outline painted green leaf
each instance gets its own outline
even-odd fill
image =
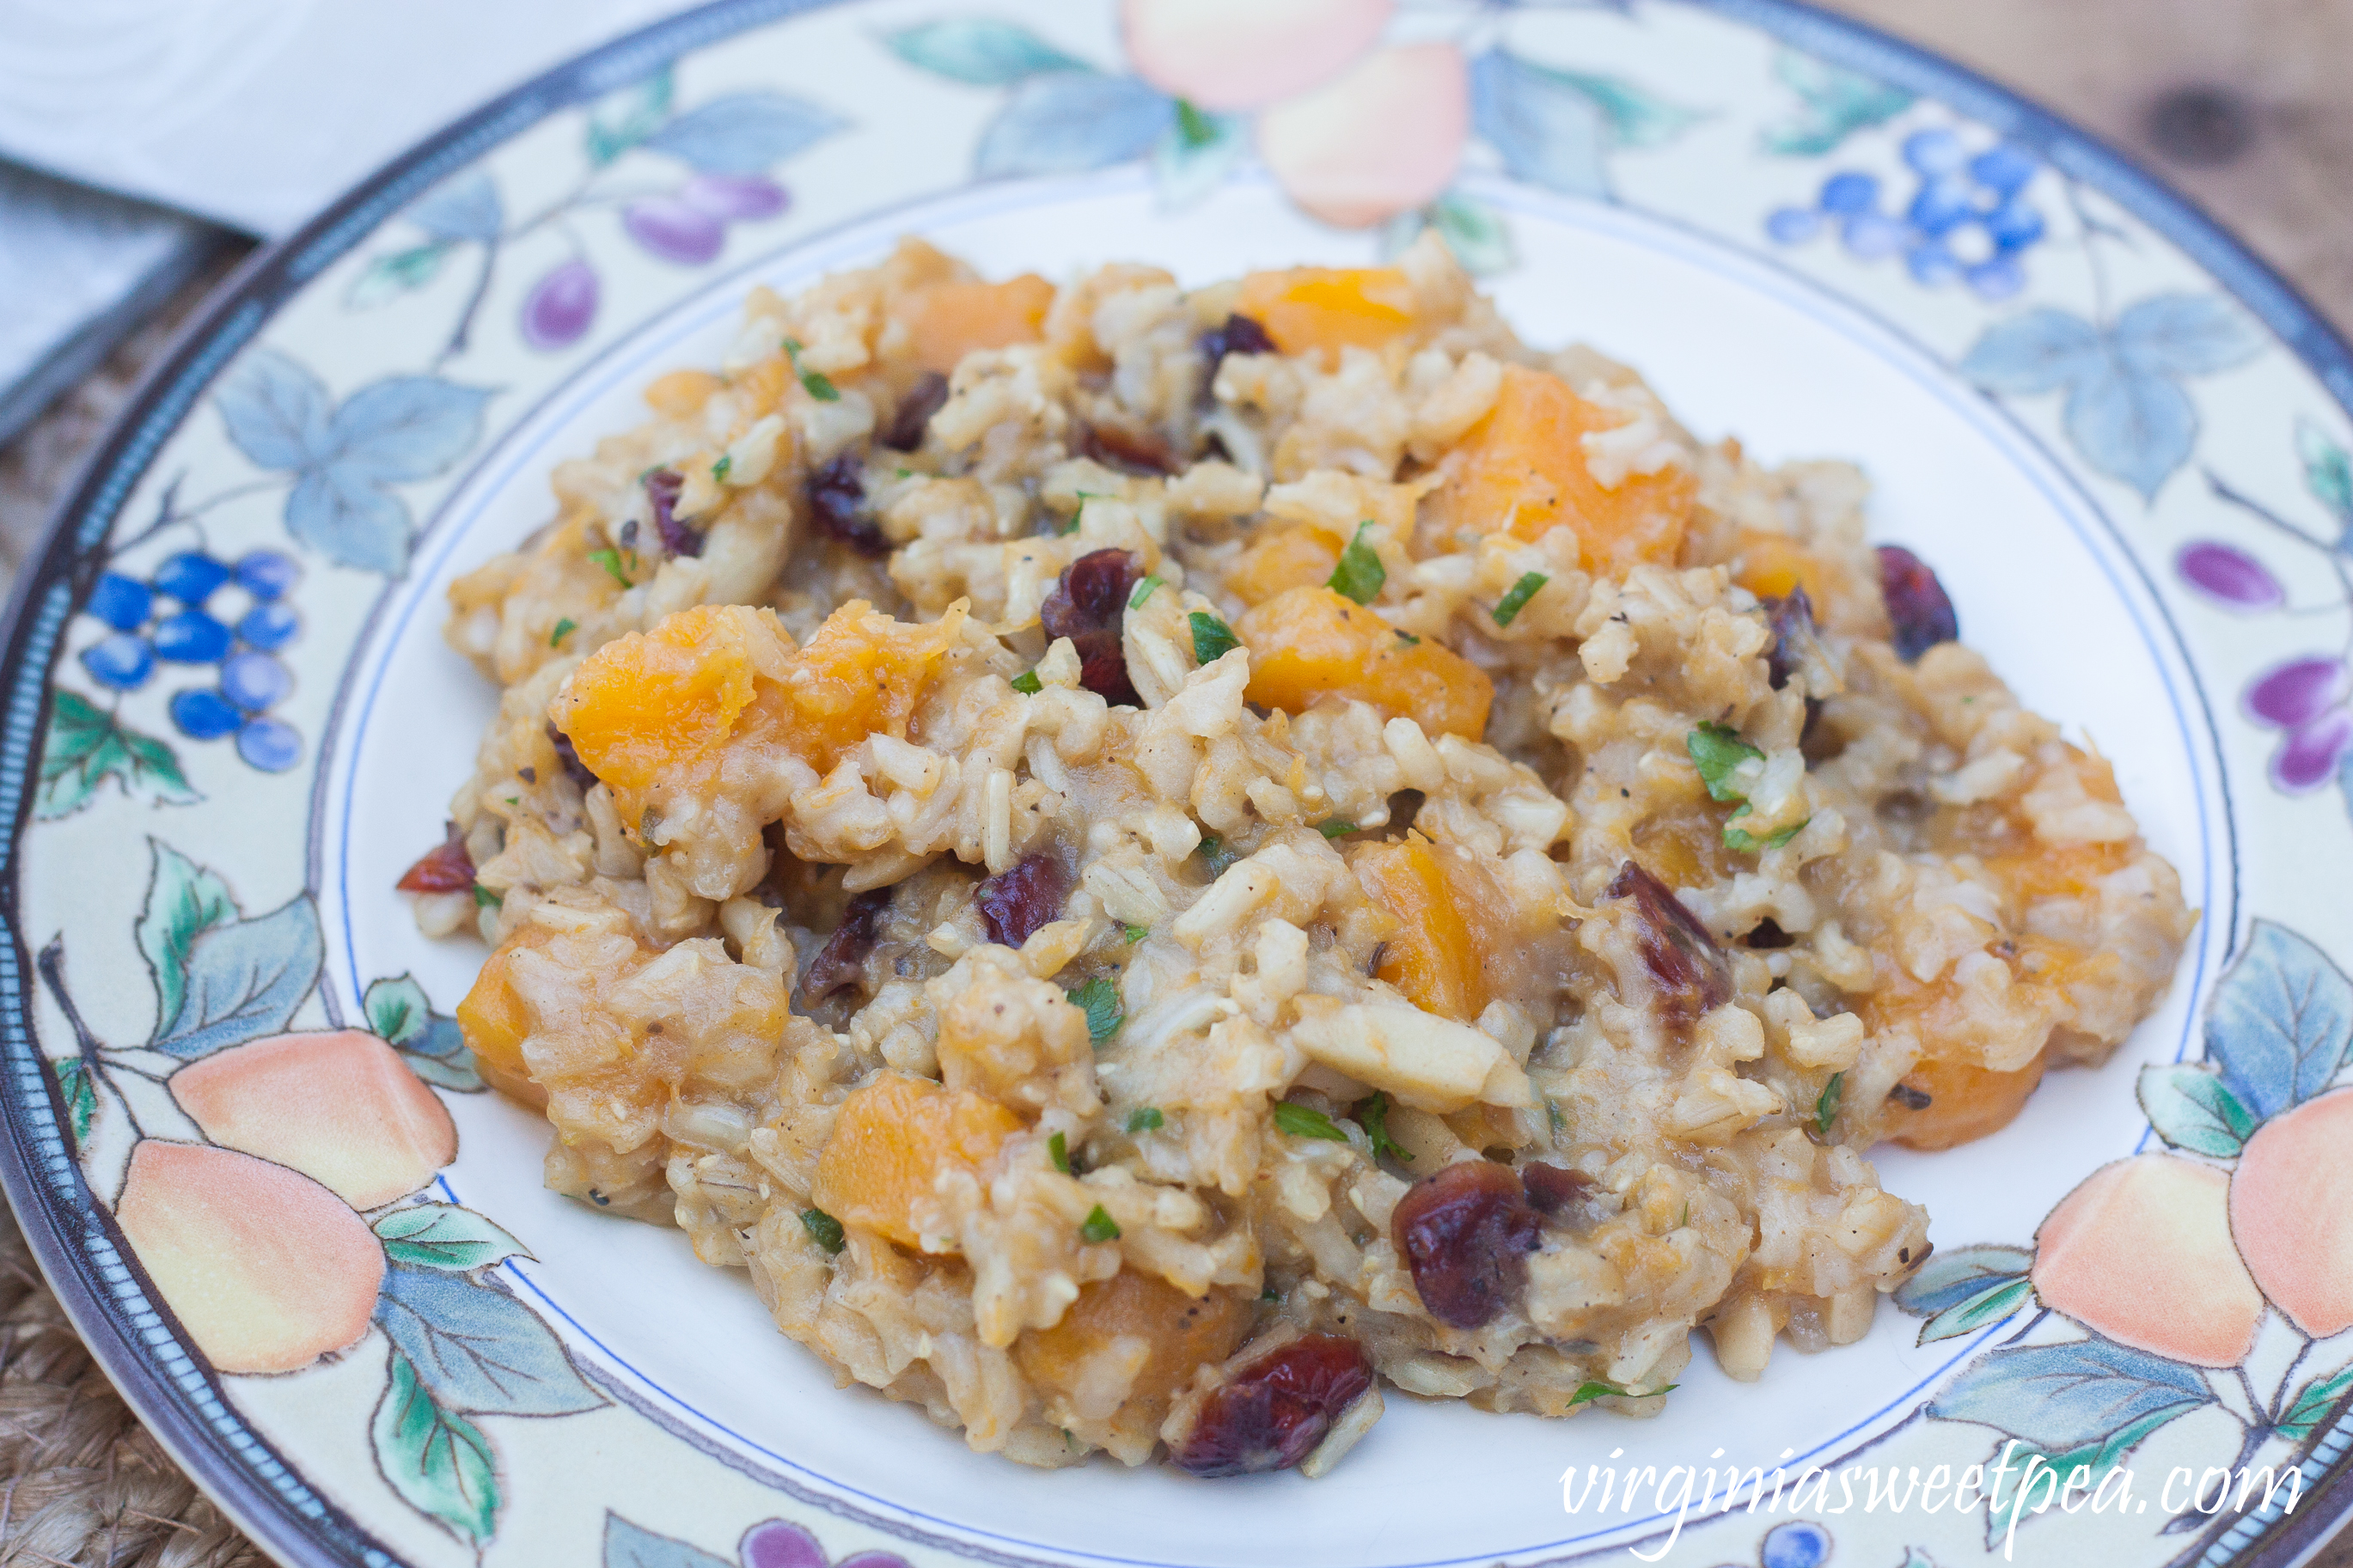
[[[1162,209],[1176,212],[1196,205],[1223,184],[1249,149],[1248,121],[1242,117],[1205,112],[1179,100],[1175,121],[1155,143],[1152,153],[1155,188]]]
[[[391,1350],[389,1383],[372,1420],[371,1436],[377,1465],[400,1499],[474,1546],[487,1542],[494,1532],[501,1499],[495,1456],[481,1432],[461,1415],[440,1407],[419,1380],[409,1358],[396,1347]]]
[[[460,1273],[493,1264],[512,1256],[532,1256],[515,1237],[485,1216],[461,1206],[437,1203],[421,1203],[387,1211],[373,1224],[390,1262]]]
[[[973,87],[1006,87],[1042,73],[1088,70],[1088,66],[1013,23],[984,18],[932,21],[886,35],[883,41],[902,60],[929,72]]]
[[[157,994],[158,1033],[180,1015],[186,995],[189,959],[198,936],[236,921],[239,912],[225,881],[167,846],[152,839],[153,874],[146,903],[135,926],[136,941],[153,973]]]
[[[438,239],[376,257],[357,277],[344,297],[347,309],[370,310],[429,284],[438,274],[452,247],[451,242]]]
[[[72,1136],[77,1147],[86,1145],[97,1106],[95,1089],[88,1069],[88,1064],[79,1057],[53,1059],[51,1065],[66,1106]]]
[[[406,1046],[424,1033],[430,1012],[429,1002],[421,985],[406,973],[396,978],[378,979],[368,986],[363,997],[363,1009],[370,1029],[396,1047]]]
[[[1913,104],[1914,94],[1881,80],[1798,51],[1784,49],[1776,58],[1774,76],[1799,95],[1799,108],[1787,122],[1763,131],[1760,139],[1765,151],[1780,155],[1811,157],[1830,153],[1853,133],[1885,122]]]
[[[2278,1432],[2292,1442],[2303,1442],[2325,1420],[2353,1386],[2353,1363],[2334,1373],[2313,1378],[2300,1390],[2279,1422]]]
[[[1426,209],[1428,226],[1436,231],[1468,273],[1477,277],[1492,276],[1511,268],[1517,258],[1506,220],[1494,209],[1459,192],[1448,192]]]
[[[607,95],[591,109],[586,137],[586,149],[591,163],[599,166],[609,163],[629,149],[639,144],[668,119],[672,105],[674,84],[670,68],[667,65],[644,79]]]
[[[448,1058],[430,1056],[413,1049],[402,1048],[399,1053],[406,1066],[422,1080],[434,1086],[462,1092],[480,1092],[487,1087],[471,1063],[470,1055],[464,1053]]]
[[[40,820],[57,820],[86,806],[109,778],[116,780],[130,799],[158,805],[186,805],[204,798],[188,783],[172,749],[166,743],[121,725],[112,716],[74,692],[59,689],[53,694],[50,719],[41,758],[36,815]]]
[[[1916,1342],[1922,1345],[1963,1335],[2012,1316],[2032,1295],[2032,1286],[2028,1279],[2018,1277],[1996,1281],[1959,1303],[1940,1312],[1923,1324]]]
[[[2032,1251],[2009,1246],[1980,1246],[1939,1250],[1893,1294],[1895,1306],[1909,1314],[1924,1318],[1934,1317],[1977,1296],[1991,1286],[2024,1276],[2034,1263]]]
[[[2178,1409],[2154,1411],[2131,1421],[2107,1436],[2060,1452],[2050,1452],[2021,1442],[2012,1446],[2007,1438],[1997,1444],[1986,1468],[1992,1483],[1988,1498],[1987,1545],[1990,1551],[2013,1527],[2012,1510],[2018,1510],[2018,1526],[2052,1510],[2048,1503],[2078,1468],[2087,1471],[2083,1485],[2094,1489],[2139,1442],[2185,1412]],[[2038,1457],[2057,1479],[2046,1482],[2039,1471],[2031,1483],[2024,1482],[2030,1459]],[[2002,1474],[1994,1473],[2007,1448],[2010,1468]],[[2021,1484],[2031,1484],[2031,1489],[2022,1500],[2018,1496]]]
[[[601,1568],[733,1568],[730,1562],[682,1541],[652,1532],[607,1511]],[[781,1529],[807,1540],[805,1533],[779,1521],[754,1530],[763,1534]],[[814,1554],[800,1554],[784,1557],[778,1561],[796,1565],[818,1560]],[[747,1563],[754,1563],[754,1553],[748,1550],[744,1553]],[[870,1555],[868,1561],[889,1561]]]
[[[2309,420],[2299,419],[2296,429],[2296,443],[2310,493],[2334,514],[2341,529],[2353,530],[2353,456]]]
[[[2211,1070],[2188,1063],[2144,1068],[2137,1080],[2138,1100],[2154,1130],[2170,1145],[2198,1153],[2222,1158],[2236,1156],[2257,1126],[2256,1119]]]

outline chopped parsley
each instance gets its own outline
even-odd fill
[[[809,396],[820,402],[835,402],[839,400],[840,393],[824,374],[805,369],[801,363],[802,345],[796,339],[786,338],[783,344],[796,375]]]
[[[600,567],[625,589],[634,585],[629,576],[623,567],[621,552],[612,547],[588,552],[587,560]],[[630,564],[635,564],[635,553],[630,552]]]
[[[1139,942],[1149,934],[1149,926],[1137,924],[1126,924],[1122,927],[1125,942],[1132,944]]]
[[[1240,645],[1231,627],[1216,615],[1203,611],[1193,611],[1188,616],[1197,664],[1207,666]]]
[[[1726,725],[1705,721],[1686,735],[1686,749],[1713,800],[1722,803],[1745,801],[1748,785],[1757,770],[1747,764],[1762,764],[1766,755],[1760,749],[1739,739],[1737,733]]]
[[[1050,1135],[1047,1144],[1054,1167],[1060,1173],[1067,1175],[1073,1173],[1064,1132],[1058,1131]]]
[[[1039,694],[1042,689],[1042,685],[1034,668],[1015,677],[1010,682],[1012,689],[1021,693],[1032,695]]]
[[[725,453],[713,464],[711,471],[713,481],[725,482],[732,468],[733,460],[732,453]]]
[[[1328,819],[1317,825],[1319,832],[1328,839],[1334,839],[1359,830],[1358,825],[1341,817]]]
[[[559,647],[566,637],[577,629],[577,623],[569,617],[559,618],[551,633],[548,646],[552,648]]]
[[[1683,1228],[1688,1226],[1690,1218],[1690,1205],[1687,1199],[1683,1205],[1678,1220],[1676,1229]]]
[[[1566,1117],[1556,1100],[1546,1098],[1546,1104],[1551,1131],[1556,1133],[1564,1130],[1567,1124]]]
[[[1100,1244],[1117,1239],[1122,1234],[1120,1228],[1101,1205],[1097,1205],[1090,1212],[1081,1226],[1080,1233],[1083,1241],[1090,1244]]]
[[[1639,1392],[1625,1389],[1610,1383],[1600,1381],[1588,1381],[1582,1384],[1570,1402],[1572,1405],[1608,1396],[1633,1398],[1647,1398],[1671,1392],[1680,1384],[1671,1384],[1654,1390]]]
[[[1843,1092],[1843,1070],[1832,1074],[1817,1100],[1815,1107],[1815,1123],[1818,1133],[1824,1137],[1828,1136],[1838,1114]]]
[[[1165,1124],[1164,1113],[1156,1107],[1144,1107],[1133,1110],[1126,1119],[1125,1129],[1131,1135],[1160,1130]]]
[[[474,902],[477,908],[502,906],[502,896],[477,883],[471,889]]]
[[[1722,833],[1725,847],[1737,852],[1748,853],[1780,847],[1788,843],[1811,821],[1810,816],[1796,824],[1760,837],[1728,824]],[[1734,821],[1748,813],[1749,807],[1745,804],[1734,816]]]
[[[1388,1156],[1407,1164],[1412,1163],[1414,1156],[1396,1142],[1387,1131],[1386,1120],[1390,1109],[1390,1102],[1386,1091],[1376,1091],[1373,1095],[1356,1103],[1352,1111],[1355,1120],[1364,1128],[1376,1158]]]
[[[1386,581],[1386,570],[1377,552],[1365,539],[1374,524],[1369,521],[1361,523],[1354,537],[1344,550],[1326,586],[1362,605],[1369,605],[1378,595]]]
[[[1127,603],[1127,609],[1131,611],[1140,610],[1163,583],[1159,575],[1155,573],[1147,574],[1138,582]]]
[[[1293,1136],[1345,1142],[1346,1135],[1324,1113],[1306,1106],[1286,1100],[1276,1102],[1272,1109],[1273,1120],[1279,1131]]]
[[[1422,640],[1419,637],[1399,628],[1392,627],[1393,634],[1408,646],[1419,646]]]
[[[1529,571],[1518,579],[1493,609],[1492,617],[1498,626],[1507,626],[1549,581],[1548,574]]]
[[[1271,1304],[1278,1303],[1282,1300],[1281,1292],[1271,1284],[1263,1287],[1259,1300],[1263,1303]]]
[[[822,1249],[830,1255],[839,1255],[845,1247],[845,1229],[839,1220],[818,1208],[811,1207],[802,1211],[799,1217],[808,1236]]]
[[[1116,984],[1108,975],[1099,974],[1067,993],[1070,1002],[1085,1012],[1092,1038],[1098,1046],[1115,1034],[1124,1020]]]
[[[1203,834],[1198,851],[1204,858],[1213,880],[1241,857],[1227,846],[1219,836],[1212,834]]]

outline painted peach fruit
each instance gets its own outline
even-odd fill
[[[1387,48],[1365,58],[1336,80],[1267,110],[1258,121],[1259,153],[1282,187],[1310,214],[1342,226],[1367,226],[1435,199],[1451,181],[1469,130],[1468,75],[1461,53],[1450,43],[1427,43]]]
[[[260,1039],[212,1055],[175,1072],[168,1084],[174,1098],[213,1142],[289,1166],[318,1181],[354,1208],[368,1209],[417,1190],[456,1154],[456,1132],[447,1109],[383,1039],[363,1031],[289,1034]]]
[[[202,1352],[223,1373],[290,1372],[354,1342],[366,1331],[386,1265],[381,1246],[364,1221],[331,1191],[298,1172],[228,1149],[147,1139],[135,1147],[116,1217],[144,1268]]]
[[[2306,1334],[2323,1339],[2353,1326],[2353,1089],[2326,1093],[2266,1122],[2246,1144],[2232,1184],[2230,1212],[2232,1233],[2255,1281],[2274,1304]]]
[[[1259,108],[1332,79],[1374,44],[1391,16],[1394,0],[1124,0],[1122,11],[1126,47],[1139,75],[1153,85],[1205,110],[1229,111]]]
[[[2232,1237],[2228,1210],[2229,1175],[2219,1170],[2167,1154],[2145,1154],[2102,1166],[2058,1204],[2039,1228],[2031,1281],[2042,1302],[2119,1342],[2192,1364],[2219,1367],[2237,1363],[2250,1350],[2264,1303]]]

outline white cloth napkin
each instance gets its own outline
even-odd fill
[[[679,0],[0,0],[0,154],[81,181],[182,209],[268,237],[286,232],[375,168],[451,119],[575,54],[684,7]]]

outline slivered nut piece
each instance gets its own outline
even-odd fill
[[[1311,1058],[1377,1089],[1387,1090],[1403,1104],[1442,1115],[1465,1109],[1485,1098],[1492,1081],[1500,1104],[1529,1104],[1527,1081],[1499,1042],[1477,1029],[1409,1006],[1334,1003],[1329,998],[1311,997],[1301,999],[1302,1020],[1293,1034]]]

